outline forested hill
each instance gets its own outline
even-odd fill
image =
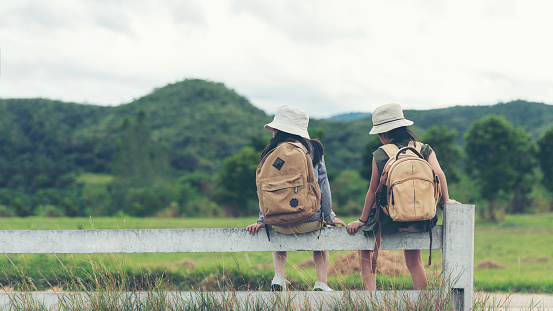
[[[49,162],[63,161],[72,162],[81,170],[99,173],[110,173],[113,160],[113,154],[117,140],[123,138],[122,131],[125,123],[132,124],[136,123],[140,111],[145,113],[150,138],[155,141],[160,141],[168,148],[170,165],[177,170],[186,171],[202,170],[213,171],[220,167],[223,159],[237,152],[251,141],[251,136],[260,137],[266,132],[260,125],[270,121],[271,117],[251,104],[247,99],[228,89],[222,84],[199,80],[186,80],[157,89],[147,95],[128,104],[115,107],[106,107],[62,102],[45,99],[0,99],[0,160],[11,162],[18,157],[23,164],[23,159],[34,158],[39,156]]]
[[[155,90],[149,94],[128,104],[115,107],[104,107],[55,101],[44,99],[0,99],[0,168],[43,161],[55,168],[61,160],[67,168],[100,173],[111,173],[116,142],[133,136],[123,136],[122,131],[132,123],[134,131],[145,130],[138,128],[143,120],[150,140],[160,142],[166,150],[172,169],[183,172],[198,171],[215,171],[220,168],[224,159],[238,152],[252,141],[251,137],[268,137],[269,133],[263,129],[263,125],[271,120],[270,116],[254,106],[245,98],[222,84],[200,80],[185,80]],[[546,127],[553,124],[553,106],[522,101],[490,106],[460,106],[442,109],[419,111],[405,111],[405,116],[415,122],[415,130],[420,134],[432,125],[445,126],[456,129],[459,133],[458,142],[462,144],[462,136],[473,121],[489,114],[501,114],[515,126],[521,126],[528,132],[536,136],[540,135]],[[312,120],[309,127],[323,134],[323,139],[327,152],[327,159],[335,170],[360,168],[363,149],[369,138],[368,133],[371,127],[370,117],[350,121]],[[0,184],[9,182],[6,173]],[[140,111],[145,118],[139,121]]]
[[[547,128],[553,125],[553,106],[541,103],[529,102],[518,100],[510,102],[497,104],[490,106],[458,106],[441,109],[418,111],[409,110],[405,111],[405,115],[412,120],[422,128],[425,129],[432,125],[443,126],[456,129],[459,134],[458,141],[460,144],[463,135],[473,122],[487,115],[501,115],[515,127],[521,127],[535,138],[539,137]]]
[[[266,123],[272,119],[262,111],[251,104],[246,98],[227,88],[221,83],[217,83],[200,80],[187,80],[156,89],[151,93],[131,103],[112,108],[111,113],[102,120],[98,127],[116,132],[126,117],[132,118],[137,115],[139,111],[145,111],[152,139],[162,141],[169,146],[171,165],[178,170],[190,171],[198,169],[203,170],[213,170],[218,168],[223,159],[237,152],[244,146],[250,142],[252,136],[259,137],[266,133],[261,125]]]

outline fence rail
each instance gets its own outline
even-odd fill
[[[296,236],[277,233],[270,229],[270,242],[264,229],[260,229],[259,233],[252,237],[245,229],[239,228],[217,229],[145,229],[101,230],[12,230],[0,231],[0,252],[6,253],[156,253],[205,252],[241,252],[321,250],[347,250],[372,249],[374,245],[374,239],[368,239],[361,233],[351,237],[344,228],[330,227],[318,231]],[[381,249],[429,249],[429,234],[407,233],[399,233],[382,237]],[[442,249],[442,226],[437,226],[433,232],[432,249]]]
[[[372,250],[374,245],[374,239],[367,238],[360,232],[353,236],[349,235],[345,228],[325,228],[321,230],[296,236],[280,234],[270,230],[270,242],[264,229],[252,237],[243,227],[229,229],[157,229],[93,230],[8,230],[0,231],[0,252],[8,254],[13,253],[167,253],[194,252],[248,252],[271,251],[328,250]],[[469,310],[472,304],[473,286],[474,228],[474,205],[457,205],[447,204],[444,209],[443,225],[436,227],[433,231],[432,249],[442,249],[443,280],[450,282],[462,310]],[[382,236],[381,249],[389,250],[418,249],[428,249],[430,245],[429,233],[399,233]]]

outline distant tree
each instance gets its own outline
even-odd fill
[[[165,141],[161,140],[151,141],[150,154],[151,167],[152,167],[151,175],[150,177],[154,185],[160,184],[166,180],[170,173],[169,150],[169,145]]]
[[[553,192],[553,126],[547,129],[543,135],[539,138],[538,142],[539,152],[537,156],[543,175],[541,182],[548,191]]]
[[[136,122],[133,129],[132,136],[127,138],[128,146],[127,146],[132,153],[127,155],[127,159],[132,159],[133,165],[131,169],[133,170],[133,174],[137,179],[142,180],[148,183],[152,180],[152,173],[156,168],[153,167],[153,153],[158,150],[151,148],[151,146],[149,130],[146,118],[146,113],[142,110],[140,110],[137,115]]]
[[[523,162],[522,158],[527,156],[527,150],[526,146],[522,146],[523,142],[516,136],[520,134],[502,116],[498,116],[492,115],[473,122],[465,137],[467,143],[465,149],[467,157],[467,173],[475,179],[480,188],[480,196],[488,201],[488,208],[486,218],[492,221],[497,221],[497,200],[501,191],[511,191],[515,188],[515,184],[520,180],[519,174],[525,174],[528,172],[522,172],[521,167]]]
[[[152,141],[148,128],[146,115],[144,111],[140,111],[137,115],[134,125],[129,118],[124,118],[121,128],[120,133],[115,145],[114,160],[112,170],[115,176],[119,181],[133,186],[150,185],[155,182],[155,178],[160,178],[160,175],[167,172],[169,167],[167,146],[164,142]]]
[[[162,199],[157,191],[167,177],[169,165],[167,147],[163,143],[152,140],[149,133],[146,114],[143,110],[138,112],[134,125],[128,117],[123,120],[119,136],[116,141],[112,169],[114,175],[112,209],[106,210],[107,214],[112,214],[117,211],[121,210],[128,214],[136,216],[145,216],[152,215],[158,210],[163,208]]]
[[[115,149],[113,158],[114,162],[112,166],[112,173],[117,176],[120,182],[127,181],[133,177],[134,173],[133,169],[134,165],[134,158],[132,155],[133,151],[131,145],[132,137],[133,137],[131,129],[130,119],[127,117],[125,117],[122,123],[119,136],[115,143]]]
[[[373,152],[379,148],[382,144],[382,143],[378,135],[372,135],[369,141],[365,146],[364,151],[362,157],[362,167],[360,173],[361,177],[367,181],[370,181],[372,172],[372,168]]]
[[[441,168],[446,174],[448,183],[453,183],[459,181],[459,171],[456,165],[460,156],[462,151],[460,147],[453,143],[458,134],[455,129],[449,129],[445,126],[439,128],[438,126],[434,125],[427,130],[422,137],[421,141],[428,144],[433,148],[440,163]]]
[[[536,182],[536,176],[535,169],[537,165],[536,157],[537,153],[537,145],[532,141],[530,136],[520,127],[515,129],[513,138],[515,149],[512,151],[519,155],[513,165],[516,172],[516,177],[513,190],[513,197],[511,201],[510,208],[511,213],[521,213],[528,209],[532,204],[532,199],[529,197]]]
[[[240,152],[225,159],[223,167],[219,173],[217,179],[217,188],[215,192],[216,201],[228,211],[235,216],[254,215],[258,209],[256,204],[257,200],[256,185],[256,170],[259,160],[259,153],[253,146],[246,146]]]
[[[267,146],[270,139],[270,137],[268,136],[259,137],[257,136],[251,136],[250,139],[250,143],[249,145],[253,147],[260,155],[262,151],[266,146]]]
[[[349,170],[345,170],[340,173],[333,181],[331,185],[332,189],[332,195],[333,203],[337,204],[332,209],[341,215],[356,215],[362,212],[364,201],[368,188],[366,182],[357,171]]]
[[[265,137],[251,136],[249,145],[245,146],[241,151],[225,159],[223,167],[216,177],[216,187],[214,191],[214,197],[218,204],[222,206],[229,212],[234,215],[255,215],[258,211],[256,180],[256,171],[260,158],[261,152],[268,143],[270,137]]]

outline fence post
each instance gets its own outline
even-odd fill
[[[470,310],[473,303],[473,285],[474,263],[474,215],[475,205],[453,204],[448,204],[444,206],[443,227],[443,257],[442,255],[443,278],[445,289],[452,291],[453,301],[456,310]]]

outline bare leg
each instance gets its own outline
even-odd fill
[[[317,278],[317,280],[326,284],[327,282],[327,275],[329,263],[328,256],[328,251],[313,251],[313,258],[315,263]]]
[[[412,278],[413,288],[417,290],[427,289],[428,285],[426,273],[422,260],[421,254],[421,250],[404,250],[405,260],[407,266],[410,272]]]
[[[287,256],[287,251],[277,251],[272,253],[273,255],[273,261],[275,273],[275,275],[280,275],[284,276],[284,273]]]
[[[376,274],[372,274],[372,267],[371,263],[372,251],[366,250],[360,250],[358,253],[360,266],[361,268],[361,273],[365,288],[365,290],[370,291],[376,291]]]

